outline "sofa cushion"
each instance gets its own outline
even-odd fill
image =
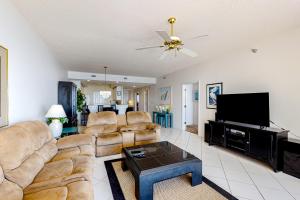
[[[71,183],[67,185],[68,191],[68,200],[93,200],[94,198],[93,187],[91,183],[92,182],[84,181],[79,181],[77,182]]]
[[[104,128],[104,126],[102,125],[94,125],[89,127],[88,127],[84,130],[84,134],[86,134],[97,137],[99,134],[103,132]]]
[[[139,131],[135,131],[135,141],[153,140],[157,139],[156,138],[156,132],[151,130],[143,130]]]
[[[45,124],[41,122],[34,121],[32,122],[25,122],[19,123],[8,128],[1,129],[0,134],[0,139],[1,143],[0,148],[0,164],[3,168],[4,174],[8,171],[15,169],[21,165],[23,161],[24,161],[32,154],[37,150],[41,148],[44,144],[51,140],[51,134],[48,128]]]
[[[109,125],[103,125],[104,127],[103,131],[100,133],[100,135],[103,134],[115,132],[117,131],[117,124],[113,124]]]
[[[95,154],[95,147],[91,145],[83,145],[79,147],[80,151],[80,155],[93,156],[94,158]]]
[[[107,133],[116,132],[118,130],[118,126],[115,124],[109,124],[107,125],[96,125],[89,127],[84,130],[84,133],[90,135],[98,137],[100,135]]]
[[[136,112],[127,112],[127,121],[128,125],[136,124],[141,123],[150,123],[152,122],[150,114],[147,112],[138,111]]]
[[[107,111],[104,112],[90,113],[88,118],[87,127],[93,126],[96,125],[104,125],[113,124],[117,124],[117,117],[115,112]]]
[[[23,192],[22,188],[21,188],[16,184],[5,179],[4,179],[2,183],[0,183],[0,200],[2,197],[6,197],[2,199],[8,200],[22,200],[23,198]]]
[[[73,135],[59,139],[57,143],[58,150],[63,149],[75,147],[82,145],[92,144],[92,137],[88,135],[82,134],[75,134],[77,135]]]
[[[83,177],[69,178],[71,177],[58,177],[60,178],[56,178],[41,182],[35,183],[30,184],[30,185],[23,190],[24,195],[25,194],[29,194],[38,192],[44,190],[53,188],[66,186],[67,184],[78,181],[83,181],[87,180]]]
[[[93,192],[93,187],[91,183],[87,181],[76,181],[78,182],[71,183],[64,186],[57,187],[43,190],[36,192],[24,195],[24,200],[93,200],[94,195]]]
[[[55,187],[57,188],[53,188],[44,190],[38,192],[25,195],[24,196],[24,200],[66,200],[68,195],[68,191],[67,187]]]
[[[72,147],[74,148],[69,148],[58,151],[58,153],[53,157],[52,162],[55,161],[66,159],[69,159],[75,156],[80,154],[80,148],[78,147]]]
[[[95,148],[91,145],[82,145],[82,146],[70,148],[60,150],[52,159],[51,161],[56,161],[66,159],[70,159],[77,156],[82,155],[92,157],[94,157],[95,153]]]
[[[80,174],[84,173],[85,175],[83,176],[89,180],[92,178],[92,173],[93,165],[92,161],[89,157],[85,156],[77,156],[72,158],[74,168],[73,166],[73,169],[72,174]]]
[[[44,167],[38,174],[35,178],[34,180],[34,184],[35,183],[41,182],[56,178],[61,177],[63,177],[71,175],[73,170],[73,164],[72,160],[68,159],[67,160],[63,160],[47,163]]]
[[[23,198],[23,192],[22,188],[21,188],[16,184],[5,179],[4,179],[2,183],[0,185],[0,199],[2,199],[2,197],[5,197],[5,200],[22,200]]]
[[[118,127],[121,126],[126,126],[127,124],[126,117],[125,113],[124,115],[117,115],[117,123]]]
[[[110,145],[114,144],[118,144],[122,143],[122,137],[120,133],[118,132],[114,132],[112,133],[106,134],[100,135],[102,136],[97,137],[97,146]]]
[[[122,143],[118,144],[109,145],[101,146],[97,146],[96,149],[96,156],[106,156],[110,155],[117,154],[121,153],[123,145],[122,144]]]
[[[56,147],[56,142],[58,142],[54,139],[52,140],[43,146],[43,147],[36,151],[37,154],[43,158],[44,162],[45,163],[49,161],[57,154],[58,150],[57,145]]]
[[[6,172],[5,175],[6,179],[13,182],[17,184],[24,189],[27,186],[33,181],[35,177],[38,173],[43,167],[44,166],[44,162],[43,158],[38,155],[35,153],[34,153],[27,159],[18,167],[17,168]]]
[[[29,121],[25,122],[21,122],[14,125],[23,128],[31,137],[31,145],[35,147],[34,148],[35,150],[39,149],[46,143],[53,139],[51,132],[47,125],[47,124],[44,123],[40,121]]]
[[[58,161],[47,163],[43,169],[38,175],[35,179],[34,182],[24,189],[24,194],[29,194],[38,192],[47,189],[64,186],[71,183],[79,181],[92,181],[92,161],[90,157],[86,156],[76,156],[71,159]]]

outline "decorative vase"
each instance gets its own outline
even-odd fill
[[[78,125],[81,125],[81,113],[83,112],[78,112],[77,110],[77,115]]]
[[[54,138],[59,138],[61,135],[63,128],[63,126],[59,119],[53,119],[50,125],[49,126],[50,129]]]

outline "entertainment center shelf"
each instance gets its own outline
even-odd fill
[[[236,122],[228,121],[215,121],[211,120],[205,127],[205,140],[211,145],[216,145],[241,152],[242,153],[253,158],[260,160],[268,164],[272,167],[274,171],[281,171],[283,167],[283,157],[281,147],[282,149],[282,141],[288,138],[288,133],[289,131],[276,128],[266,127]]]

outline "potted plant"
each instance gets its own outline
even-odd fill
[[[82,112],[85,105],[85,102],[86,98],[85,94],[82,93],[81,89],[78,89],[77,92],[77,116],[78,116],[77,118],[80,124],[81,120],[81,112]]]

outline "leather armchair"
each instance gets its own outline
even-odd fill
[[[138,111],[136,112],[128,112],[127,115],[127,127],[123,127],[119,130],[123,133],[124,132],[133,131],[134,133],[134,144],[137,145],[152,143],[160,141],[160,131],[161,127],[159,125],[152,123],[151,117],[149,113],[145,112]]]
[[[117,120],[117,116],[115,112],[109,111],[104,111],[106,112],[91,113],[88,118],[87,127],[83,133],[91,135],[95,137],[96,156],[104,156],[121,153],[121,152],[123,145],[123,141],[121,133],[118,130]]]

